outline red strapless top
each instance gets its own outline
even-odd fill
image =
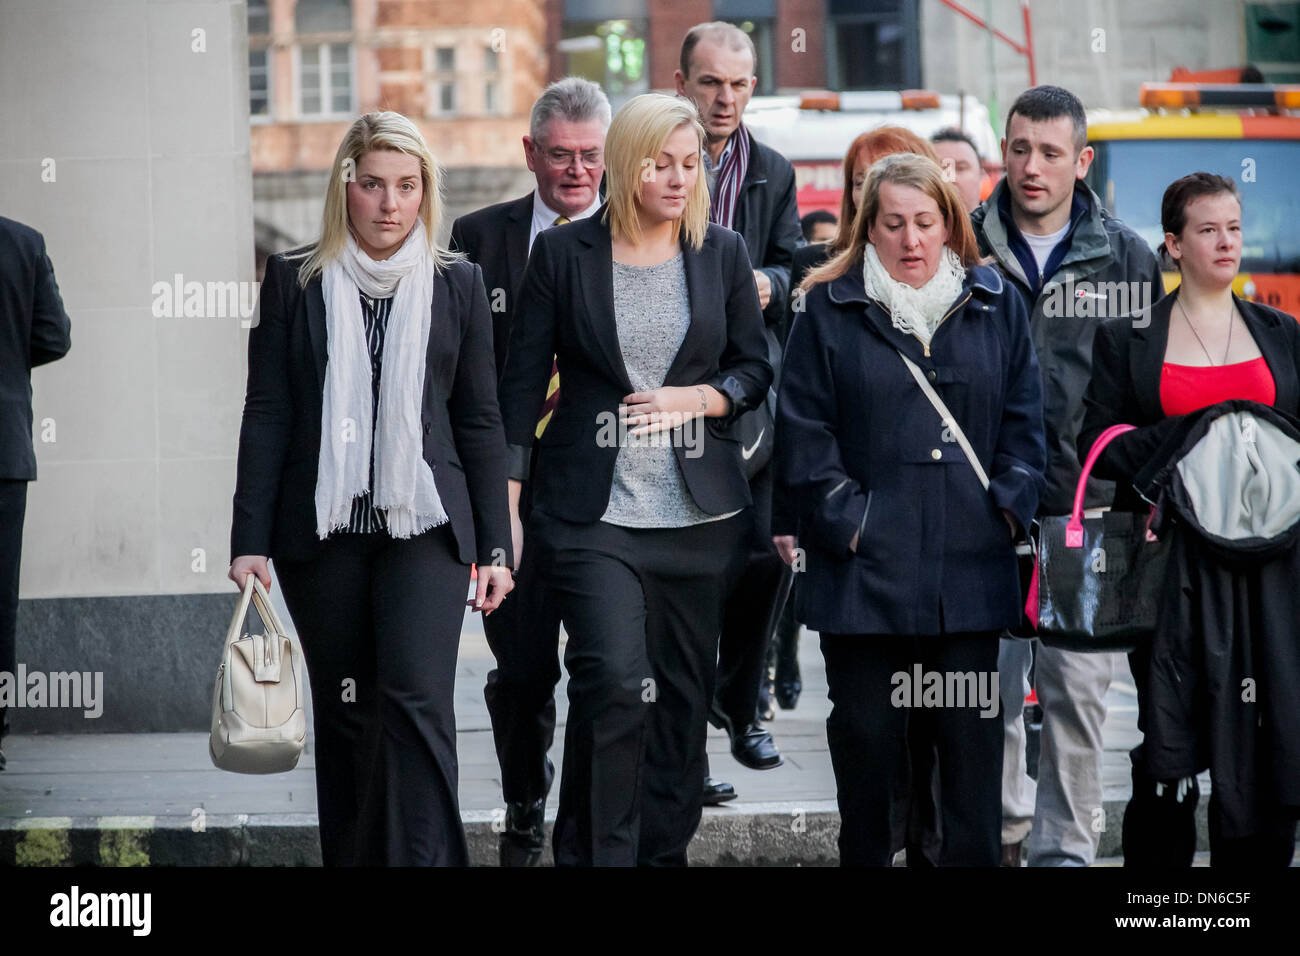
[[[1163,363],[1160,387],[1160,401],[1165,414],[1170,417],[1187,414],[1220,402],[1232,399],[1249,400],[1272,406],[1276,396],[1275,383],[1265,360],[1262,356],[1254,360],[1221,366],[1189,366]]]

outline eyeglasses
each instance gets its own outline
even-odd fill
[[[541,151],[549,166],[557,170],[569,168],[576,157],[586,169],[591,170],[600,165],[602,161],[602,151],[598,149],[591,149],[578,152],[571,150],[554,148]]]

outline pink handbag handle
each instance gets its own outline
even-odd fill
[[[1124,424],[1116,424],[1105,429],[1093,444],[1087,456],[1077,485],[1071,517],[1066,527],[1065,546],[1069,548],[1080,548],[1083,544],[1082,512],[1087,480],[1097,459],[1112,440],[1122,434],[1134,430],[1135,426]]]

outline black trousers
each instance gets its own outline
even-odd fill
[[[449,524],[408,539],[392,539],[386,534],[338,534],[326,540],[322,556],[307,562],[276,562],[276,572],[305,653],[314,710],[316,780],[322,854],[324,865],[469,865],[466,841],[459,813],[454,691],[458,646],[471,569],[458,562]]]
[[[1002,732],[997,695],[993,695],[993,713],[984,717],[978,704],[967,706],[911,707],[894,706],[895,674],[913,675],[916,663],[926,672],[969,673],[990,683],[997,670],[998,631],[924,636],[822,634],[821,641],[832,711],[827,720],[827,736],[836,782],[841,824],[839,844],[842,865],[889,866],[901,795],[909,791],[908,770],[911,766],[910,790],[924,793],[930,789],[931,764],[908,757],[933,751],[938,765],[938,800],[934,811],[941,843],[931,861],[942,866],[997,866],[1000,861]],[[924,862],[920,847],[908,846],[908,860]]]
[[[526,536],[513,591],[483,623],[488,643],[498,664],[488,675],[484,692],[501,773],[504,801],[529,805],[545,798],[551,786],[553,770],[546,756],[553,742],[556,717],[554,690],[561,676],[558,656],[560,617],[553,595],[542,579],[532,534]],[[524,483],[520,504],[521,520],[528,522],[530,512],[532,481]]]
[[[28,485],[28,480],[0,479],[0,672],[16,673],[16,622],[19,592],[20,560]],[[10,732],[7,708],[0,706],[0,739]]]
[[[719,646],[715,697],[719,708],[739,731],[755,720],[758,697],[770,645],[793,581],[793,572],[780,557],[771,539],[773,476],[770,465],[755,476],[750,485],[754,506],[752,510],[745,563],[730,582]]]
[[[707,711],[713,688],[718,636],[728,575],[742,556],[750,519],[747,515],[677,529],[629,529],[601,522],[574,524],[535,510],[527,533],[535,539],[547,586],[552,587],[568,636],[565,655],[569,701],[559,805],[552,838],[556,865],[685,865],[688,845],[701,819]]]
[[[1153,869],[1191,867],[1197,844],[1195,812],[1201,792],[1195,780],[1182,801],[1177,800],[1177,787],[1167,784],[1157,793],[1158,780],[1147,770],[1144,744],[1139,744],[1130,754],[1132,769],[1132,792],[1123,817],[1122,848],[1125,867]],[[1294,855],[1297,823],[1278,806],[1259,807],[1260,830],[1250,837],[1226,838],[1222,834],[1219,806],[1212,788],[1208,806],[1208,827],[1212,868],[1245,869],[1288,867]],[[1146,733],[1145,709],[1150,706],[1147,685],[1151,660],[1150,643],[1144,643],[1128,655],[1137,691],[1140,729]]]

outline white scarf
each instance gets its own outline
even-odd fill
[[[402,246],[387,260],[376,262],[363,252],[350,233],[343,253],[323,268],[322,287],[325,305],[328,355],[323,396],[322,433],[315,497],[317,532],[321,539],[349,524],[353,499],[367,492],[373,441],[375,485],[370,503],[385,513],[390,537],[407,538],[448,521],[429,466],[422,456],[422,402],[432,302],[434,266],[422,221],[418,219]],[[375,298],[394,296],[384,337],[377,422],[373,410],[372,373],[359,292]]]
[[[874,247],[869,242],[865,248],[863,274],[866,294],[882,303],[890,313],[893,327],[907,334],[913,334],[928,346],[937,327],[945,314],[961,292],[966,273],[957,254],[945,244],[936,274],[919,289],[892,278],[882,264]]]

